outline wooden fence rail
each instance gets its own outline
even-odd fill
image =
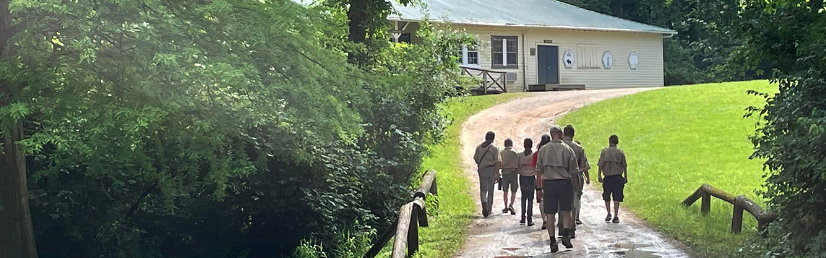
[[[398,258],[413,256],[419,249],[418,227],[428,227],[427,215],[425,202],[428,192],[437,195],[436,171],[430,170],[423,176],[421,185],[413,195],[414,200],[402,206],[400,210],[399,216],[379,238],[377,241],[364,256],[364,258],[373,258],[386,246],[391,238],[395,237],[391,258]]]
[[[462,70],[461,75],[468,75],[471,77],[480,79],[480,87],[477,89],[484,94],[487,95],[489,89],[497,90],[497,88],[503,92],[507,92],[507,80],[506,76],[507,72],[502,72],[482,69],[469,67],[461,67]]]
[[[725,201],[733,205],[733,212],[731,228],[731,233],[740,233],[742,228],[743,216],[744,210],[749,212],[758,222],[758,228],[761,232],[766,226],[777,218],[777,216],[764,210],[751,200],[744,196],[734,196],[707,184],[704,184],[682,202],[685,207],[689,207],[699,199],[702,198],[701,205],[701,212],[705,217],[710,211],[710,202],[712,196]]]

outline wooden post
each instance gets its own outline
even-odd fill
[[[711,195],[707,192],[703,191],[702,195],[701,212],[704,216],[708,214],[710,211],[710,207]]]
[[[732,220],[731,231],[733,233],[740,233],[742,228],[743,217],[744,209],[741,207],[735,204],[734,207]]]
[[[408,237],[400,237],[403,236],[408,236],[409,230],[411,223],[412,208],[413,204],[411,203],[407,203],[401,207],[400,211],[399,220],[395,236],[394,244],[391,256],[393,258],[404,258],[406,253],[405,254],[405,249],[407,249],[407,245]]]
[[[407,238],[408,257],[412,257],[418,250],[419,245],[418,230],[418,217],[419,213],[416,209],[415,204],[411,207],[413,210],[411,216]]]

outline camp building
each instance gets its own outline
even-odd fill
[[[485,77],[489,87],[502,86],[502,90],[513,92],[571,87],[593,89],[639,87],[659,87],[664,85],[663,45],[664,39],[676,35],[675,31],[619,18],[584,9],[554,0],[423,0],[424,6],[402,6],[391,0],[397,12],[387,18],[392,22],[391,33],[393,41],[416,43],[421,41],[415,34],[420,22],[426,18],[432,23],[448,23],[450,27],[478,35],[479,44],[472,46],[462,46],[460,63],[465,72],[474,76]]]

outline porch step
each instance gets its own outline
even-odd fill
[[[538,91],[557,91],[578,90],[585,90],[585,87],[586,88],[584,84],[538,84],[536,85],[529,85],[529,91],[533,92]]]

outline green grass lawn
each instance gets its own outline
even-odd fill
[[[738,250],[747,238],[756,232],[756,221],[746,212],[742,235],[729,234],[733,206],[719,199],[712,199],[711,212],[706,218],[700,215],[699,201],[689,208],[682,208],[681,202],[705,182],[733,195],[745,195],[765,207],[755,191],[762,188],[762,160],[749,160],[753,147],[748,138],[755,130],[756,118],[743,118],[749,105],[762,106],[765,102],[764,98],[745,94],[748,89],[774,93],[778,89],[765,81],[743,82],[670,87],[595,103],[567,115],[560,121],[560,125],[571,124],[575,126],[578,140],[582,141],[592,166],[596,168],[600,151],[608,145],[608,137],[612,134],[619,135],[619,147],[625,151],[629,166],[629,182],[626,186],[626,199],[624,203],[638,217],[645,220],[663,232],[688,245],[698,257],[725,257]],[[590,173],[595,182],[598,171],[594,168]]]
[[[437,171],[438,209],[433,209],[437,213],[430,221],[430,227],[420,229],[420,248],[419,257],[452,257],[460,248],[466,236],[467,227],[476,211],[475,204],[471,195],[469,182],[463,171],[459,135],[462,123],[474,114],[498,104],[520,97],[526,96],[526,94],[503,94],[499,95],[478,96],[456,99],[448,103],[445,107],[446,116],[454,122],[447,128],[444,141],[440,144],[430,148],[430,155],[424,160],[423,169],[433,169]]]

